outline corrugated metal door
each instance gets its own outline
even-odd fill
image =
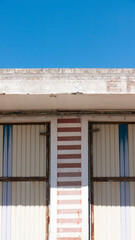
[[[48,239],[48,183],[49,163],[48,165],[49,157],[49,124],[36,125],[32,124],[30,125],[0,125],[0,240],[43,240]]]
[[[89,128],[90,134],[90,197],[91,201],[90,214],[90,239],[95,240],[135,240],[135,230],[134,226],[135,220],[135,146],[135,124],[90,124]]]

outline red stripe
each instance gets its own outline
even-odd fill
[[[61,150],[80,150],[81,149],[81,145],[60,145],[56,147],[58,148],[56,149]]]
[[[57,228],[57,232],[60,233],[65,233],[63,232],[67,233],[68,231],[68,233],[73,232],[80,232],[83,230],[80,228]]]
[[[69,127],[65,128],[67,127],[63,128],[61,128],[61,127],[56,130],[59,132],[81,132],[81,127]]]
[[[57,167],[60,168],[81,168],[81,163],[61,163],[57,164]]]
[[[63,136],[65,137],[62,136],[60,137],[58,137],[57,140],[60,141],[81,141],[81,136]]]
[[[81,159],[81,154],[58,154],[57,157],[59,159]]]
[[[82,121],[79,119],[70,118],[68,119],[59,119],[58,118],[57,123],[80,123]]]
[[[57,191],[57,195],[81,195],[81,190],[66,190],[64,191]]]
[[[80,177],[81,176],[81,172],[60,172],[62,173],[57,173],[57,177]]]
[[[81,218],[74,218],[70,219],[66,218],[68,219],[57,219],[57,223],[61,223],[62,224],[67,223],[71,223],[80,224],[81,222]]]
[[[66,181],[68,182],[57,182],[57,186],[70,186],[68,187],[73,186],[81,186],[81,181],[74,181],[70,182]]]
[[[58,237],[57,240],[82,240],[82,238],[78,237]]]
[[[75,200],[57,200],[57,204],[63,205],[66,204],[81,204],[81,200],[77,199]]]
[[[82,212],[81,209],[58,209],[57,212],[57,214],[77,214],[79,217]]]

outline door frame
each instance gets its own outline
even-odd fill
[[[51,138],[50,141],[50,162],[51,166],[50,177],[50,217],[49,236],[49,240],[54,240],[57,235],[57,115],[50,116],[50,115],[35,114],[31,114],[33,113],[27,115],[22,113],[21,115],[10,115],[12,114],[2,115],[0,113],[0,121],[2,124],[15,123],[41,123],[50,122],[50,128],[51,126],[50,133]],[[110,114],[104,113],[82,114],[84,115],[78,114],[81,119],[82,129],[82,239],[88,240],[90,239],[89,222],[89,198],[88,165],[89,160],[88,153],[88,128],[89,122],[93,123],[96,122],[115,123],[113,122],[119,123],[117,122],[126,123],[135,123],[135,114],[129,113],[125,114],[121,113]],[[77,116],[74,113],[73,116]]]
[[[88,171],[89,167],[88,168],[89,162],[89,154],[90,154],[88,150],[89,148],[89,138],[88,129],[89,123],[96,123],[94,122],[101,123],[101,122],[108,123],[131,123],[135,123],[135,114],[129,113],[126,114],[122,113],[123,112],[117,114],[115,111],[115,114],[110,112],[109,114],[102,112],[104,113],[95,113],[79,115],[80,119],[81,117],[82,131],[82,239],[89,240],[90,240],[90,222],[89,224],[90,217],[89,219],[90,214],[89,210],[90,206],[89,195],[89,175]]]
[[[7,125],[12,124],[10,125],[21,124],[41,124],[50,123],[50,170],[50,174],[49,178],[50,182],[50,197],[49,216],[49,227],[48,231],[49,235],[48,240],[53,240],[56,238],[57,232],[57,143],[57,117],[55,116],[45,116],[38,114],[37,115],[31,114],[27,116],[28,115],[22,114],[21,116],[6,114],[8,115],[0,115],[0,124],[3,125]]]
[[[114,118],[114,121],[88,121],[88,177],[89,195],[89,221],[89,240],[94,240],[94,219],[92,219],[92,212],[94,209],[94,181],[91,181],[91,175],[93,178],[93,139],[92,134],[96,131],[91,131],[92,129],[92,125],[98,125],[107,124],[105,125],[115,124],[119,125],[120,124],[135,124],[135,121],[116,121]],[[127,178],[125,177],[115,177],[117,182],[120,182],[120,178],[124,180],[121,181],[125,181],[124,178]],[[128,177],[127,176],[129,182],[130,182],[132,178],[132,181],[135,181],[135,177]],[[92,185],[92,189],[91,191],[91,187]],[[107,182],[106,178],[105,181]],[[92,158],[92,162],[91,160]]]

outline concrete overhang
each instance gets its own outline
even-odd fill
[[[42,111],[47,110],[115,110],[135,110],[135,69],[0,69],[0,111],[17,111],[40,110]]]

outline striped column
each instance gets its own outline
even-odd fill
[[[130,240],[130,184],[127,182],[121,182],[120,185],[120,197],[121,215],[121,240]],[[119,127],[119,152],[120,170],[120,177],[128,177],[129,175],[129,163],[128,144],[128,125],[126,124],[120,124]]]
[[[2,240],[10,240],[11,238],[11,211],[12,193],[12,186],[10,182],[3,182],[2,187]],[[5,177],[10,177],[12,174],[12,126],[10,125],[4,125],[3,128],[3,174],[1,174]]]
[[[57,240],[82,240],[82,208],[81,203],[82,205],[81,192],[81,151],[81,120],[77,118],[62,118],[57,120]]]

